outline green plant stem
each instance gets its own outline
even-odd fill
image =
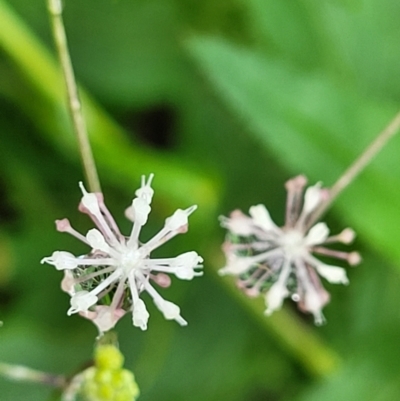
[[[66,34],[62,16],[62,0],[48,0],[48,8],[51,19],[53,34],[56,47],[63,73],[68,97],[68,102],[73,123],[79,146],[83,167],[89,187],[92,192],[101,192],[101,188],[93,155],[88,135],[84,118],[82,112],[82,108],[71,60],[69,52]]]
[[[354,161],[329,190],[329,198],[317,209],[308,225],[312,226],[325,212],[339,195],[365,168],[382,149],[392,137],[398,133],[400,129],[400,113],[399,111],[391,121],[377,136],[361,155]]]
[[[29,368],[21,365],[16,365],[4,363],[0,363],[0,374],[9,379],[17,381],[23,381],[34,382],[43,384],[58,388],[62,388],[66,385],[66,380],[64,376],[55,375],[40,371]]]

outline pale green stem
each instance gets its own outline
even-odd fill
[[[63,376],[55,375],[44,372],[39,371],[20,365],[15,365],[4,363],[0,363],[0,374],[9,379],[17,381],[23,381],[34,382],[43,384],[58,388],[62,388],[66,385],[66,380]]]
[[[75,132],[77,136],[83,166],[87,181],[90,191],[95,192],[101,192],[100,184],[93,155],[91,148],[84,118],[82,112],[81,102],[79,98],[78,90],[69,53],[67,40],[62,15],[62,0],[48,0],[48,8],[51,19],[53,34],[66,86],[68,98],[68,102]]]
[[[345,188],[358,176],[371,161],[381,150],[393,136],[399,132],[400,126],[400,111],[386,127],[383,131],[381,131],[375,139],[366,149],[348,168],[329,190],[329,198],[323,203],[321,205],[312,216],[312,221],[309,222],[308,226],[313,225],[330,206],[332,203]]]
[[[101,336],[97,337],[96,342],[96,346],[107,345],[112,345],[116,347],[118,347],[118,334],[116,331],[112,330],[111,330],[107,332],[106,332]]]

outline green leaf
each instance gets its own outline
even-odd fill
[[[231,109],[265,149],[269,153],[274,154],[280,163],[295,174],[304,173],[314,182],[322,180],[325,185],[332,185],[335,181],[395,114],[396,108],[391,103],[375,102],[363,97],[353,88],[342,88],[327,76],[319,73],[306,74],[279,61],[272,60],[260,53],[236,46],[225,41],[203,37],[190,40],[187,45],[189,51],[216,90]],[[397,160],[400,147],[399,139],[395,138],[382,153],[337,201],[337,207],[346,223],[354,226],[360,237],[376,249],[395,260],[400,259],[400,250],[395,234],[400,221],[398,210],[400,202],[399,182],[395,177],[400,175],[400,165]]]
[[[190,167],[187,163],[177,161],[173,154],[166,154],[149,149],[129,141],[123,130],[83,89],[81,96],[89,133],[96,160],[101,171],[106,175],[108,180],[118,185],[131,185],[139,180],[140,175],[153,172],[156,176],[156,184],[160,192],[173,203],[185,207],[196,202],[201,206],[206,216],[214,215],[219,196],[217,179],[201,173],[194,166]],[[63,80],[56,63],[47,50],[29,29],[7,5],[4,1],[0,1],[0,47],[16,65],[19,76],[23,83],[21,90],[13,92],[15,102],[36,124],[45,139],[64,157],[77,161],[76,141],[72,132],[65,100]]]
[[[400,391],[399,374],[399,362],[400,354],[397,348],[392,346],[397,342],[398,332],[398,324],[393,320],[390,324],[382,325],[359,335],[355,349],[351,350],[343,369],[312,388],[307,389],[302,396],[295,400],[300,401],[317,401],[322,399],[327,401],[342,400],[389,401],[396,400]]]

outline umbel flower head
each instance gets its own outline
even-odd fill
[[[134,223],[129,237],[122,234],[104,203],[102,193],[88,193],[80,182],[83,196],[79,206],[80,211],[89,215],[97,227],[89,230],[85,236],[73,229],[67,219],[56,221],[57,230],[71,234],[89,246],[91,250],[88,254],[77,257],[67,251],[55,251],[52,256],[43,258],[41,262],[53,265],[59,270],[64,270],[64,278],[62,282],[62,289],[71,295],[71,306],[67,314],[78,313],[94,322],[102,333],[114,327],[117,321],[128,311],[132,311],[133,325],[145,330],[147,326],[149,315],[144,302],[139,296],[143,291],[147,292],[166,319],[175,320],[182,326],[188,323],[180,316],[180,308],[173,303],[162,298],[153,286],[151,281],[162,287],[168,287],[171,281],[168,273],[186,281],[203,274],[196,269],[201,268],[202,259],[194,250],[172,258],[150,258],[151,252],[176,235],[188,231],[188,216],[195,210],[196,205],[184,210],[179,209],[165,221],[165,225],[155,236],[145,243],[139,241],[140,230],[146,223],[151,210],[150,206],[154,192],[151,187],[152,175],[146,180],[143,175],[141,186],[137,191],[131,205],[126,211],[126,217]]]
[[[321,310],[329,302],[330,296],[321,283],[319,275],[332,283],[349,284],[346,272],[343,268],[326,264],[316,258],[314,253],[347,261],[351,265],[357,265],[361,259],[357,252],[346,252],[329,249],[324,246],[336,242],[348,244],[354,240],[355,232],[347,227],[339,235],[330,236],[327,225],[321,222],[314,224],[316,213],[319,207],[329,196],[328,190],[321,187],[319,183],[310,187],[304,192],[307,181],[304,176],[298,176],[286,182],[287,196],[285,223],[284,227],[278,227],[272,220],[265,205],[252,206],[249,211],[250,217],[237,210],[232,212],[229,218],[221,217],[221,225],[229,231],[223,247],[227,260],[226,266],[219,271],[221,275],[229,274],[237,277],[237,285],[250,296],[255,296],[265,292],[266,312],[268,316],[281,307],[285,298],[289,296],[297,303],[300,310],[313,314],[316,325],[325,321]]]

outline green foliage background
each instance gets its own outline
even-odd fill
[[[124,231],[130,229],[122,214],[140,183],[140,176],[154,171],[154,208],[144,237],[153,235],[175,208],[199,204],[188,233],[165,245],[160,252],[171,256],[194,248],[205,257],[205,276],[189,282],[177,282],[162,295],[178,303],[190,326],[184,328],[164,320],[148,301],[151,317],[147,333],[132,327],[128,316],[118,324],[120,346],[141,387],[141,401],[214,401],[353,400],[396,401],[400,393],[400,297],[398,228],[400,223],[400,138],[395,138],[347,191],[342,194],[325,219],[334,232],[350,225],[359,233],[355,246],[365,259],[359,267],[349,269],[350,287],[327,286],[334,301],[325,309],[328,325],[314,328],[311,317],[300,315],[291,304],[270,318],[263,317],[263,300],[249,300],[236,290],[230,278],[220,278],[215,272],[225,263],[220,248],[225,233],[218,226],[217,217],[239,207],[246,212],[251,205],[265,203],[278,223],[283,221],[285,194],[283,184],[290,177],[304,172],[310,180],[330,186],[396,113],[400,103],[400,3],[394,0],[202,0],[65,0],[65,19],[75,71],[83,89],[83,103],[106,201]],[[83,232],[92,227],[87,218],[77,212],[82,174],[65,103],[64,88],[54,56],[45,0],[0,0],[0,318],[5,324],[0,330],[0,360],[57,373],[72,373],[90,358],[96,329],[78,316],[67,317],[68,297],[59,290],[60,273],[38,261],[58,249],[85,254],[85,246],[54,230],[54,219],[66,217]],[[48,388],[30,384],[16,384],[0,379],[0,400],[44,400],[54,396]]]

